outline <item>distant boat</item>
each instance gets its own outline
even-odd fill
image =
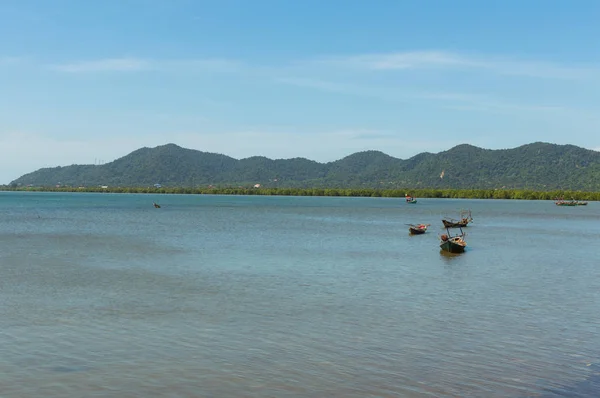
[[[423,234],[427,231],[427,227],[431,224],[408,224],[409,226],[409,232],[412,234]]]
[[[466,241],[464,240],[465,234],[459,226],[460,234],[452,235],[449,228],[447,228],[447,234],[440,235],[440,248],[444,251],[451,253],[463,253],[467,245]]]
[[[583,201],[577,201],[573,199],[571,200],[565,200],[561,198],[557,198],[556,200],[555,198],[555,204],[558,206],[578,206],[587,205],[588,203],[589,202]]]
[[[153,205],[155,208],[159,208],[162,207],[158,204],[154,202]]]
[[[405,195],[405,199],[407,203],[417,203],[417,199],[410,195],[406,194]]]
[[[453,218],[442,219],[442,222],[445,228],[458,228],[467,227],[469,223],[473,221],[470,210],[463,210],[460,214],[460,220],[452,219]]]

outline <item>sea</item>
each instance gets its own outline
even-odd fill
[[[424,199],[410,205],[400,198],[302,197],[0,192],[0,398],[45,397],[454,397],[600,397],[600,203],[574,207],[560,207],[549,201]],[[439,236],[446,232],[440,220],[470,209],[474,222],[465,228],[467,252],[453,256],[439,250]],[[431,224],[425,235],[408,235],[409,223]]]

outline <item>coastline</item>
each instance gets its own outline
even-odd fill
[[[5,187],[0,187],[0,192],[61,192],[84,193],[113,193],[150,194],[231,195],[291,196],[315,196],[404,198],[407,193],[416,198],[480,199],[544,200],[554,200],[559,197],[585,201],[600,201],[600,192],[568,191],[542,191],[515,189],[386,189],[360,188],[259,188],[237,187],[132,187]]]

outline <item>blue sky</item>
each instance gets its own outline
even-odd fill
[[[0,148],[0,184],[40,167],[112,161],[140,147],[174,143],[199,150],[222,153],[238,158],[261,154],[273,158],[303,157],[328,162],[360,150],[375,149],[403,159],[424,151],[438,152],[464,142],[491,149],[509,148],[536,141],[570,144],[600,150],[600,1],[477,1],[239,0],[204,1],[198,0],[0,0]]]

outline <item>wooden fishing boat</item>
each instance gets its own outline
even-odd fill
[[[466,235],[460,228],[460,234],[452,235],[449,228],[447,228],[447,234],[440,235],[440,248],[444,251],[451,253],[463,253],[467,245],[466,241],[464,239]]]
[[[570,201],[561,201],[554,203],[558,206],[577,206],[577,203]]]
[[[427,231],[427,227],[431,224],[408,224],[409,226],[409,232],[416,235],[419,234],[423,234]]]
[[[464,219],[460,220],[450,219],[442,219],[442,222],[445,228],[452,228],[467,227],[469,222],[468,220]]]
[[[555,200],[555,204],[558,206],[577,206],[577,202],[574,200],[565,200],[562,198],[556,198]]]
[[[410,195],[406,194],[405,195],[405,199],[407,203],[411,203],[412,204],[417,203],[417,199]]]
[[[469,223],[473,221],[470,210],[462,210],[460,216],[460,220],[458,220],[451,218],[442,219],[442,222],[445,228],[458,228],[467,227]]]
[[[571,200],[565,200],[561,198],[557,198],[556,200],[555,198],[555,204],[558,206],[578,206],[587,205],[588,203],[589,202],[583,201],[578,201],[573,199]]]

